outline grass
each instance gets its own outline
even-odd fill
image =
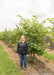
[[[48,52],[43,55],[43,56],[48,59],[54,61],[54,54],[50,53],[49,54]]]
[[[13,62],[13,60],[9,58],[7,53],[4,51],[2,46],[0,44],[0,75],[22,75],[18,68],[17,68]]]

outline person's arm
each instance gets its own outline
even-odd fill
[[[29,54],[28,45],[28,41],[26,45],[27,53],[28,54]]]
[[[19,51],[19,41],[17,45],[17,49],[16,53],[20,52]]]

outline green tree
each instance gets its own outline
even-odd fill
[[[24,34],[25,35],[27,40],[29,44],[29,50],[30,54],[34,54],[41,55],[45,52],[45,49],[49,46],[47,45],[49,44],[45,43],[45,39],[48,33],[48,31],[43,25],[43,23],[39,23],[39,21],[38,21],[36,16],[34,14],[31,19],[32,20],[28,19],[25,19],[23,18],[19,15],[17,16],[21,18],[21,19],[19,23],[20,27],[21,25],[22,34]]]

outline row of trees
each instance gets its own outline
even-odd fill
[[[38,21],[36,16],[34,14],[31,19],[32,20],[28,19],[24,19],[22,16],[18,15],[17,16],[21,18],[21,19],[19,23],[20,27],[17,25],[16,26],[15,30],[14,28],[12,32],[11,30],[11,28],[8,32],[6,28],[5,27],[5,31],[0,32],[0,39],[4,41],[9,42],[11,44],[17,45],[17,44],[20,39],[20,37],[22,34],[25,35],[26,39],[28,42],[29,46],[29,50],[30,54],[34,54],[35,56],[35,54],[40,55],[42,55],[45,51],[49,44],[47,43],[45,43],[45,41],[46,35],[47,37],[49,33],[48,28],[47,29],[44,25],[43,27],[43,23],[44,23],[47,21],[43,21],[42,23],[38,23],[40,22]],[[50,28],[51,32],[50,32],[52,35],[53,39],[51,40],[54,40],[54,21],[53,23],[54,18],[47,18],[48,21],[49,19],[49,23],[50,21],[53,25],[51,29]]]

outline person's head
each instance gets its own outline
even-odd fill
[[[23,34],[20,39],[20,41],[25,41],[25,36]]]

